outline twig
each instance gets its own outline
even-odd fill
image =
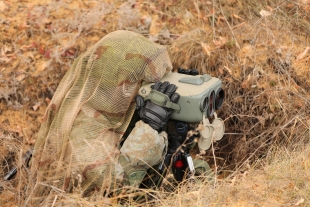
[[[214,189],[216,188],[217,180],[217,176],[218,168],[216,160],[215,151],[213,141],[215,130],[214,131],[212,137],[211,144],[212,148],[212,152],[214,163],[215,168],[214,172],[215,170],[214,175],[214,186],[213,184]]]
[[[232,27],[232,29],[234,29],[238,27],[242,26],[246,23],[244,22],[241,23]]]
[[[54,207],[55,204],[58,196],[56,195],[52,204],[52,207]]]
[[[231,32],[235,42],[236,42],[236,45],[239,50],[240,50],[240,46],[236,38],[232,28],[228,22],[226,16],[225,16],[223,11],[222,6],[220,6],[221,12],[223,16],[226,23],[230,29]]]
[[[214,26],[215,18],[215,10],[214,6],[215,4],[215,0],[212,0],[212,10],[213,8],[212,15],[212,24],[213,38],[214,40],[215,34],[215,24]]]

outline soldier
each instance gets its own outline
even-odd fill
[[[124,185],[128,185],[138,187],[146,173],[147,169],[161,161],[166,153],[168,142],[166,133],[161,131],[168,120],[171,110],[153,104],[149,101],[144,102],[139,96],[135,99],[142,81],[156,82],[154,89],[171,97],[171,101],[176,102],[178,98],[175,85],[171,85],[167,82],[163,83],[158,82],[164,75],[172,69],[172,65],[169,56],[165,47],[154,43],[139,34],[127,31],[116,31],[105,36],[97,43],[76,59],[73,65],[63,78],[58,87],[48,107],[35,144],[32,158],[30,183],[27,193],[28,197],[27,201],[34,205],[46,202],[54,197],[55,193],[64,191],[69,192],[79,185],[84,196],[98,190],[102,194]],[[120,146],[135,110],[138,109],[138,114],[141,120],[137,122],[131,132],[127,130],[128,137]]]

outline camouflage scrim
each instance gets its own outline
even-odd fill
[[[31,180],[28,186],[27,193],[26,205],[40,206],[50,204],[49,201],[54,199],[56,192],[70,192],[77,184],[75,178],[79,178],[82,193],[91,191],[108,192],[112,180],[121,177],[121,173],[115,172],[115,163],[120,152],[117,146],[131,119],[135,108],[134,98],[143,80],[153,82],[160,80],[164,74],[172,69],[171,62],[165,47],[152,42],[141,35],[127,31],[116,31],[107,35],[77,58],[60,83],[48,107],[36,140],[31,169]],[[136,157],[134,162],[141,163]],[[162,153],[162,149],[153,149],[158,150]],[[158,144],[165,141],[160,140]],[[150,139],[151,135],[145,138]]]

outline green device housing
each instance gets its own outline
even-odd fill
[[[175,120],[193,123],[202,121],[203,116],[207,117],[209,116],[208,111],[209,107],[213,107],[212,111],[215,112],[215,100],[217,92],[222,88],[222,81],[219,79],[206,74],[193,76],[189,75],[171,72],[162,77],[161,82],[167,81],[171,84],[176,84],[177,88],[176,92],[180,94],[179,101],[176,103],[180,106],[180,110],[175,110],[171,113],[170,118]],[[145,98],[151,92],[151,86],[155,83],[143,82],[138,94]]]

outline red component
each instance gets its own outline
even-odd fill
[[[182,160],[177,160],[174,165],[175,168],[183,168],[184,164]]]

